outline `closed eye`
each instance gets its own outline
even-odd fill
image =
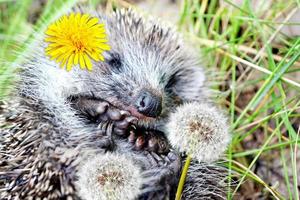
[[[177,72],[173,74],[172,74],[169,79],[165,87],[167,90],[172,88],[176,83],[178,80],[178,73]]]
[[[122,64],[121,59],[119,54],[115,53],[111,54],[111,57],[107,62],[111,68],[112,70],[116,70],[120,71],[120,70],[122,66]]]

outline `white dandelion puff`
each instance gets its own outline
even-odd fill
[[[78,172],[78,180],[76,184],[78,191],[80,197],[87,200],[132,200],[137,198],[141,191],[142,183],[141,173],[139,168],[128,156],[108,153],[104,154],[98,155],[90,159],[83,163]]]
[[[216,108],[210,104],[205,103],[191,102],[193,103],[188,103],[181,106],[175,111],[177,112],[171,114],[170,119],[167,126],[168,137],[172,146],[176,148],[181,152],[185,152],[193,158],[197,159],[200,162],[211,162],[217,160],[220,156],[225,150],[227,146],[230,141],[230,136],[228,131],[227,120],[223,113]]]

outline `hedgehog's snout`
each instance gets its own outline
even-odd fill
[[[162,110],[162,97],[147,90],[142,90],[138,95],[136,99],[135,106],[137,110],[139,113],[148,117],[156,117],[160,115]]]

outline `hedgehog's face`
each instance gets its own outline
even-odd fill
[[[159,68],[152,65],[147,65],[143,57],[148,56],[147,53],[137,49],[133,50],[121,49],[114,48],[114,44],[111,44],[113,50],[106,55],[106,63],[99,63],[95,69],[87,80],[94,80],[87,84],[95,98],[98,98],[106,101],[118,108],[129,111],[133,115],[140,119],[149,120],[160,117],[164,108],[166,108],[166,90],[165,92],[166,85],[165,81],[160,73]],[[131,51],[132,55],[128,55],[126,51]]]
[[[195,66],[197,63],[186,49],[177,40],[173,32],[168,29],[163,29],[151,22],[147,23],[142,22],[140,18],[131,13],[115,16],[106,20],[107,26],[108,37],[111,47],[111,51],[105,54],[106,62],[95,63],[93,71],[88,73],[83,73],[79,72],[82,79],[84,79],[81,95],[102,101],[106,101],[118,108],[129,111],[132,115],[140,119],[139,121],[145,124],[150,125],[157,121],[165,118],[171,110],[183,101],[197,99],[201,94],[201,88],[204,77],[201,69]]]

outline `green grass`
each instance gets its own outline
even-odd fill
[[[289,38],[280,33],[279,29],[292,24],[278,22],[275,17],[287,12],[286,19],[299,7],[299,2],[293,1],[275,1],[262,13],[255,12],[250,5],[250,1],[244,1],[244,5],[235,5],[233,1],[225,0],[222,7],[215,1],[191,1],[185,0],[183,4],[179,26],[183,33],[188,30],[187,37],[193,38],[199,45],[209,66],[220,71],[224,76],[223,82],[214,88],[223,91],[224,96],[216,100],[227,107],[230,118],[232,135],[232,142],[227,153],[227,167],[236,173],[230,172],[229,181],[236,178],[237,181],[233,184],[232,189],[228,194],[229,199],[238,193],[243,196],[245,191],[252,191],[254,195],[258,193],[265,198],[280,199],[299,199],[297,178],[300,167],[296,163],[297,159],[296,154],[299,143],[299,105],[300,75],[299,77],[300,38],[296,39]],[[278,171],[282,177],[280,184],[284,189],[280,189],[266,177],[261,177],[256,171],[261,162],[270,162],[269,172],[273,170],[272,162],[273,154],[277,155],[278,161],[283,167]],[[248,143],[253,143],[251,148],[247,147]],[[247,99],[242,97],[247,94]]]
[[[222,92],[216,98],[217,102],[221,104],[227,109],[230,120],[232,136],[232,142],[227,152],[226,165],[229,170],[229,185],[228,200],[235,195],[239,195],[243,197],[259,195],[267,199],[299,199],[299,194],[297,178],[300,168],[297,164],[297,152],[300,142],[299,134],[300,82],[300,38],[290,38],[280,32],[282,27],[292,25],[300,27],[300,23],[291,23],[287,20],[295,12],[300,9],[300,0],[280,0],[274,1],[261,12],[256,11],[250,4],[251,1],[245,0],[243,5],[237,5],[231,0],[224,0],[224,4],[220,5],[218,0],[182,0],[178,28],[189,40],[198,45],[209,71],[217,71],[218,77],[213,89]],[[33,34],[43,32],[48,23],[54,19],[60,13],[72,7],[77,1],[51,0],[41,7],[34,22],[28,20],[32,14],[30,9],[34,0],[15,1],[7,0],[0,0],[0,61],[1,65],[0,72],[0,98],[7,96],[14,81],[14,69],[10,63],[22,62],[22,57],[30,52]],[[107,6],[128,6],[122,1],[108,1]],[[272,181],[274,169],[280,178],[278,183]],[[264,166],[268,173],[263,175],[258,172]],[[99,0],[88,1],[94,6],[98,5]],[[280,15],[284,18],[283,23],[276,20]],[[282,166],[277,169],[273,168],[275,163]]]

